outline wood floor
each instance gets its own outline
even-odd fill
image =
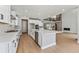
[[[76,37],[74,34],[62,33],[61,34],[57,34],[57,38],[56,41],[57,45],[53,47],[49,47],[49,48],[43,50],[38,47],[40,46],[37,46],[37,45],[31,37],[26,34],[23,34],[21,37],[17,51],[17,53],[75,53],[73,52],[78,53],[79,53],[79,43],[78,45],[77,41],[76,39],[75,41]]]

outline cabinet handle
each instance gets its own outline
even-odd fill
[[[17,41],[18,43],[18,38]]]
[[[15,46],[16,48],[16,44],[15,42]]]
[[[15,41],[16,40],[11,41],[14,43]]]

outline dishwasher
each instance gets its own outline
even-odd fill
[[[35,41],[38,46],[39,46],[38,42],[39,38],[38,39],[39,35],[38,31],[35,31]],[[37,30],[39,30],[39,25],[36,25],[35,28]]]
[[[38,32],[35,31],[35,41],[38,45]]]

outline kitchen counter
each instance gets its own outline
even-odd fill
[[[20,31],[16,31],[18,32],[7,32],[9,33],[4,32],[0,32],[0,53],[16,53],[17,48],[18,46],[20,35]]]
[[[39,30],[37,29],[32,31],[41,32],[53,32],[58,33],[62,33],[62,31],[50,30]]]
[[[10,32],[8,33],[0,32],[0,43],[6,43],[11,41],[16,38],[19,32]]]
[[[38,44],[40,45],[41,49],[44,49],[49,47],[57,45],[56,44],[56,33],[59,33],[57,31],[53,31],[45,30],[36,30],[37,33],[38,31]]]

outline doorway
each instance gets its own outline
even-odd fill
[[[28,20],[26,19],[22,19],[22,33],[27,33],[28,35]]]

